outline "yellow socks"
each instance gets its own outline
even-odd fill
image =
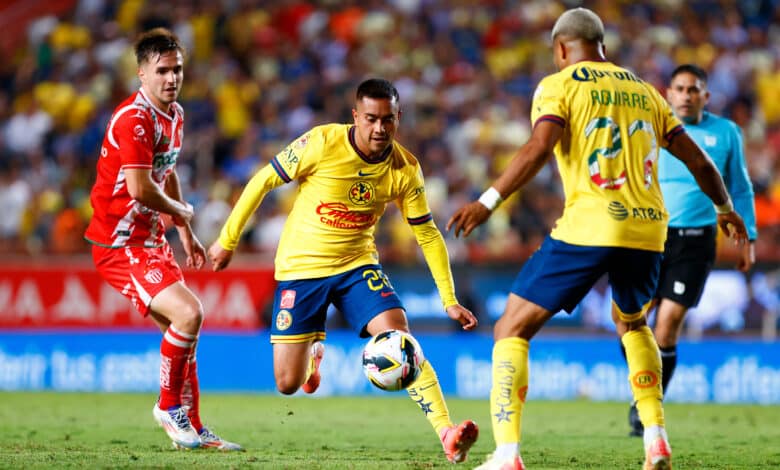
[[[527,340],[521,338],[513,337],[499,340],[494,345],[492,356],[492,386],[490,396],[490,410],[494,437],[497,447],[507,444],[516,444],[520,442],[522,415],[522,410],[527,393],[529,372],[528,359],[529,344]]]
[[[645,428],[656,425],[664,427],[664,415],[662,406],[661,367],[660,353],[650,327],[644,326],[637,330],[629,331],[622,336],[621,340],[625,349],[629,370],[629,380],[640,419]]]
[[[453,425],[450,419],[448,410],[435,371],[429,361],[426,360],[422,365],[420,375],[414,383],[406,389],[410,397],[421,409],[424,413],[426,418],[431,424],[438,435],[441,434],[442,429]]]

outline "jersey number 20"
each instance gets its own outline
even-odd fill
[[[597,129],[607,129],[611,136],[611,146],[595,149],[589,156],[587,161],[591,180],[602,189],[618,190],[626,183],[626,173],[625,165],[618,168],[613,168],[618,165],[616,158],[622,150],[621,130],[619,125],[610,117],[598,117],[592,119],[585,128],[585,137],[590,137]],[[657,142],[655,132],[652,126],[649,122],[637,119],[628,126],[627,133],[629,139],[639,131],[645,131],[650,136],[650,147],[643,160],[645,187],[649,188],[652,182],[652,166],[657,154]],[[603,172],[598,156],[602,156],[609,161],[615,162],[614,166],[609,164],[608,170],[618,170],[616,171]],[[603,175],[620,173],[617,177],[611,178]]]

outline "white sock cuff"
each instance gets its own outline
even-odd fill
[[[181,348],[190,349],[194,345],[195,341],[195,336],[185,333],[180,332],[171,325],[165,333],[164,336],[164,341]]]
[[[509,459],[513,458],[519,454],[519,443],[506,443],[497,445],[496,449],[492,457],[499,460]]]

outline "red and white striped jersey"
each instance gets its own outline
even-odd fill
[[[153,105],[141,88],[120,104],[115,110],[107,127],[97,164],[97,174],[90,198],[94,213],[84,236],[91,243],[108,247],[142,246],[147,247],[159,246],[165,243],[164,228],[159,212],[148,208],[132,198],[128,192],[125,177],[125,169],[150,168],[153,181],[163,188],[168,175],[173,171],[181,149],[183,132],[183,111],[179,103],[173,103],[170,114]]]

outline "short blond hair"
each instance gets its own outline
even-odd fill
[[[555,24],[552,31],[551,38],[553,41],[559,36],[563,36],[575,39],[581,39],[588,42],[603,42],[604,36],[604,27],[602,22],[598,15],[591,10],[579,7],[565,11],[558,19]]]

